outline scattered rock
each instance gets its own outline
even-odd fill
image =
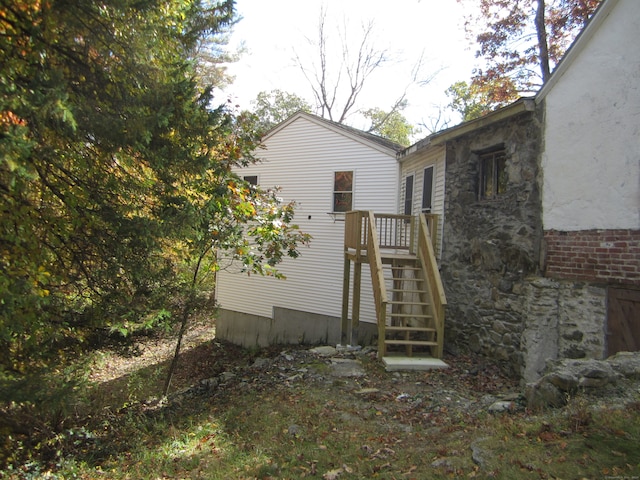
[[[479,444],[486,440],[485,438],[481,438],[474,441],[470,446],[472,453],[472,459],[475,464],[482,467],[486,464],[486,451]]]
[[[219,383],[219,379],[215,377],[211,378],[200,380],[200,384],[204,387],[210,389],[216,387]]]
[[[335,358],[331,360],[331,374],[336,377],[361,377],[365,375],[365,372],[361,364],[357,360],[349,359],[337,359]]]
[[[441,458],[436,460],[431,463],[431,467],[438,468],[449,468],[451,465],[448,459],[444,458]]]
[[[338,350],[335,348],[331,346],[320,346],[311,349],[310,352],[320,356],[327,357],[335,356],[337,354]]]
[[[515,410],[515,406],[514,402],[510,401],[497,401],[489,406],[488,411],[491,413],[497,413],[512,412]]]
[[[288,361],[293,361],[293,359],[294,357],[286,352],[287,351],[284,351],[280,354]]]
[[[346,353],[344,352],[351,353],[360,352],[362,349],[362,347],[358,345],[337,345],[336,347],[336,351],[342,353]]]
[[[268,358],[260,357],[255,359],[254,363],[252,364],[251,368],[258,369],[263,368],[269,365],[270,361]]]
[[[353,392],[357,395],[365,395],[379,393],[380,391],[379,389],[375,388],[364,388]]]
[[[619,352],[608,360],[614,370],[625,377],[632,379],[640,379],[640,354],[637,352]]]
[[[237,376],[235,373],[228,371],[226,371],[221,374],[222,381],[228,381],[233,379]]]

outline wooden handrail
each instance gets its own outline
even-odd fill
[[[345,248],[357,250],[360,250],[365,247],[366,243],[362,241],[362,219],[365,212],[359,211],[350,211],[345,213]]]
[[[439,216],[436,214],[429,214],[425,213],[421,214],[426,218],[428,228],[431,235],[431,242],[435,252],[437,249],[438,241],[437,243],[438,230],[439,226],[438,222]]]
[[[447,303],[446,297],[440,275],[428,225],[426,215],[421,213],[419,223],[418,248],[418,257],[420,258],[425,278],[431,298],[432,313],[435,325],[438,345],[436,354],[437,358],[442,358],[443,348],[445,307]]]
[[[381,249],[404,250],[417,255],[420,262],[429,297],[428,302],[436,331],[437,344],[435,356],[441,359],[443,352],[445,309],[447,302],[439,271],[434,246],[437,242],[438,215],[422,214],[417,217],[391,214],[375,214],[370,211],[351,211],[346,213],[345,222],[345,259],[344,292],[349,291],[349,261],[369,263],[374,297],[378,335],[378,355],[385,353],[385,332],[388,300],[383,269]],[[343,293],[343,331],[345,331],[348,311],[347,293]],[[354,318],[357,316],[354,309]]]
[[[368,225],[367,229],[369,234],[367,238],[367,244],[368,258],[370,267],[374,297],[378,330],[378,352],[384,352],[385,344],[384,345],[385,336],[387,301],[387,295],[381,255],[377,239],[378,239],[375,218],[372,212],[368,212]]]
[[[389,249],[402,249],[411,251],[412,241],[413,221],[413,217],[409,215],[387,214],[374,214],[375,224],[377,228],[378,242],[380,248]]]
[[[369,222],[369,211],[350,211],[345,214],[345,249],[351,249],[358,257],[367,247],[370,224],[376,226],[376,233],[379,249],[407,250],[411,253],[415,253],[417,227],[416,216],[395,214],[373,214],[374,222]],[[437,222],[437,215],[429,215],[429,222]]]

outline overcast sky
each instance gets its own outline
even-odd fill
[[[449,101],[443,91],[455,81],[470,79],[475,63],[474,52],[464,34],[464,10],[456,0],[321,0],[237,0],[237,10],[243,18],[234,29],[231,39],[232,45],[244,42],[247,52],[238,63],[230,65],[229,70],[236,78],[235,83],[225,91],[243,109],[250,109],[250,102],[259,92],[278,89],[301,96],[313,104],[312,92],[308,83],[294,60],[296,53],[304,60],[317,57],[317,51],[310,47],[306,39],[317,41],[317,29],[321,8],[327,11],[326,30],[330,42],[339,43],[338,26],[346,22],[349,37],[355,44],[361,39],[362,24],[373,20],[376,34],[375,43],[378,50],[386,50],[391,61],[372,77],[357,105],[365,109],[377,107],[386,110],[404,90],[411,78],[411,70],[420,57],[424,56],[422,78],[437,75],[427,86],[411,88],[408,93],[409,107],[402,113],[413,125],[437,116],[437,106],[445,106]],[[360,128],[367,128],[357,116],[353,116],[348,123]],[[329,60],[340,57],[337,53]]]

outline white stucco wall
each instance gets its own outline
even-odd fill
[[[568,62],[545,94],[546,105],[544,150],[542,160],[544,174],[543,193],[543,224],[545,230],[555,229],[567,231],[593,229],[640,228],[640,0],[608,0],[613,5],[600,20],[597,28],[580,38],[574,47],[573,57],[567,56]]]

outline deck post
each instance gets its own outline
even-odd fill
[[[349,331],[349,341],[348,345],[353,345],[352,331],[354,327],[358,327],[359,323],[360,307],[361,284],[362,272],[362,262],[356,262],[354,265],[354,281],[353,290],[352,313],[352,320],[351,325]]]
[[[349,310],[349,292],[350,268],[351,262],[345,252],[343,274],[343,286],[341,324],[341,345],[345,345],[350,344],[351,338],[351,330],[348,318]]]

